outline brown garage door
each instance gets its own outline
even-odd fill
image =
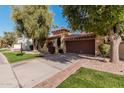
[[[66,41],[66,51],[69,53],[74,53],[87,54],[93,54],[94,56],[95,52],[95,39],[91,39],[93,40],[86,40],[72,41]]]

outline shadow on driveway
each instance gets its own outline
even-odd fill
[[[104,58],[98,57],[96,57],[92,55],[86,55],[71,53],[67,53],[63,54],[47,54],[43,57],[41,58],[48,60],[50,60],[56,62],[67,63],[68,62],[72,63],[72,60],[85,59],[97,61],[104,62]]]

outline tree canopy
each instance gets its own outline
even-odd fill
[[[48,6],[44,5],[38,5],[36,6],[30,5],[26,6],[13,6],[13,15],[12,15],[14,22],[15,20],[16,25],[16,29],[23,34],[28,37],[33,39],[40,40],[41,42],[46,39],[46,38],[48,35],[48,33],[52,23],[52,15],[49,10]]]
[[[3,37],[0,37],[0,47],[7,47],[8,45],[11,46],[16,42],[17,37],[17,33],[15,32],[4,32],[4,33]]]
[[[117,26],[119,30],[119,34],[123,32],[124,22],[124,6],[119,5],[121,6],[104,5],[83,5],[81,6],[77,5],[73,6],[69,5],[71,6],[61,6],[63,10],[63,16],[65,16],[67,20],[67,21],[72,29],[75,30],[91,32],[93,32],[100,35],[106,35],[110,29],[114,27],[114,25],[118,25]]]
[[[61,6],[63,10],[63,16],[65,16],[71,28],[75,31],[77,30],[80,31],[92,32],[96,34],[96,35],[100,35],[105,36],[106,34],[109,38],[110,44],[111,45],[110,52],[110,61],[115,63],[119,62],[119,46],[122,39],[121,38],[122,33],[123,35],[124,29],[124,6],[120,5],[116,6],[112,5],[81,5],[77,5],[75,6]]]

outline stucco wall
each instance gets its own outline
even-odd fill
[[[119,47],[119,55],[120,59],[124,60],[124,41],[122,42],[121,43]]]
[[[95,47],[95,52],[96,56],[100,55],[99,46],[101,44],[104,42],[104,37],[98,36],[97,35],[95,40],[96,40],[95,44],[96,42]]]
[[[22,50],[26,50],[27,51],[31,50],[30,47],[32,44],[32,40],[23,36],[23,37],[17,39],[17,42],[14,44],[13,45],[12,50],[20,50],[21,48],[21,43],[22,45]]]
[[[21,48],[21,44],[19,42],[18,44],[14,44],[13,47],[15,50],[20,50]]]

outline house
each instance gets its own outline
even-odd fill
[[[66,29],[63,28],[52,32],[52,35],[49,36],[46,43],[46,47],[48,48],[48,52],[52,53],[56,52],[55,53],[65,52],[63,53],[75,53],[84,54],[95,55],[99,54],[98,46],[102,43],[101,40],[102,42],[101,38],[97,37],[92,33],[86,33],[74,34],[70,33],[70,31]]]
[[[33,46],[32,39],[30,39],[24,36],[23,36],[19,38],[18,38],[15,44],[14,43],[11,49],[11,50],[16,51],[17,50],[21,50],[21,49],[25,51],[28,51],[33,50]]]

